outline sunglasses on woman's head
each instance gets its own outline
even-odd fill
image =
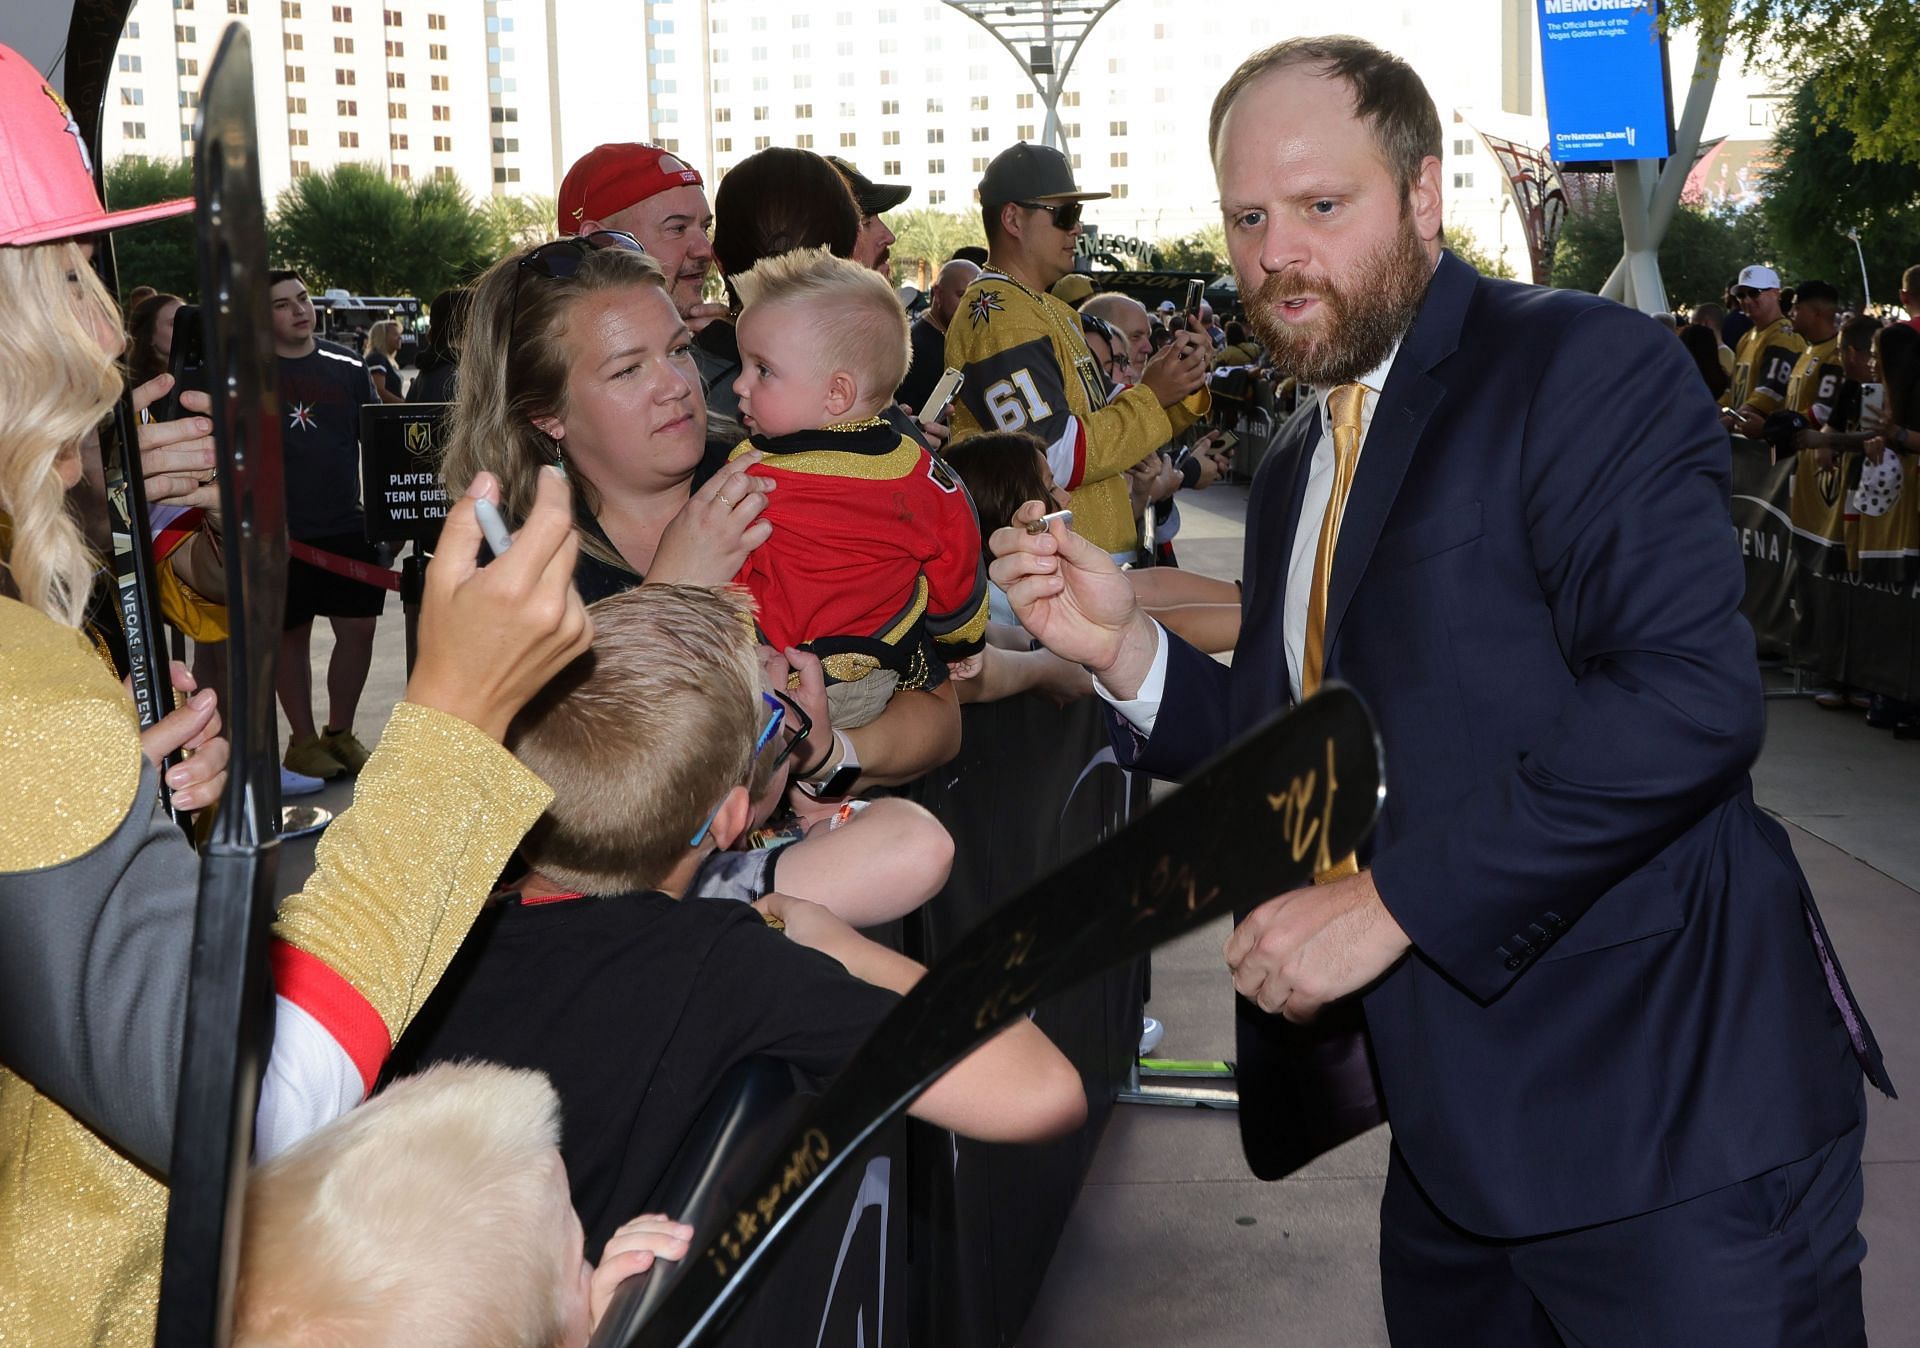
[[[632,233],[615,230],[602,230],[583,235],[554,240],[534,248],[518,261],[508,312],[511,321],[506,366],[511,371],[517,336],[517,323],[511,323],[518,313],[518,300],[522,277],[529,272],[546,279],[567,279],[577,274],[586,257],[592,252],[609,249],[646,255],[646,250]]]
[[[1051,204],[1031,202],[1015,203],[1025,208],[1043,211],[1049,214],[1056,228],[1062,231],[1070,231],[1080,223],[1083,210],[1083,203],[1078,201]]]

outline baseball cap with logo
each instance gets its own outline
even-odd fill
[[[847,183],[863,216],[879,215],[898,206],[911,195],[912,189],[908,184],[876,183],[861,174],[852,163],[838,156],[828,155],[827,159]]]
[[[109,212],[102,204],[93,182],[91,160],[67,105],[23,56],[0,44],[0,245],[21,246],[65,239],[186,214],[194,208],[192,197]]]
[[[1068,161],[1058,150],[1048,146],[1033,145],[1023,141],[1002,152],[991,161],[979,185],[980,199],[983,205],[996,206],[1014,202],[1055,203],[1108,198],[1110,193],[1080,191],[1075,183]]]
[[[1775,269],[1762,265],[1752,265],[1742,269],[1736,281],[1737,286],[1756,290],[1779,289],[1781,285],[1780,277]]]
[[[677,187],[704,185],[700,173],[660,146],[637,143],[618,143],[599,145],[573,164],[567,173],[558,194],[557,224],[560,235],[574,235],[585,220],[602,220],[654,196]]]

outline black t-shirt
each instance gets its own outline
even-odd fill
[[[398,397],[404,396],[403,381],[399,370],[391,358],[381,352],[375,352],[366,357],[365,364],[370,376],[377,372],[384,376],[387,391]]]
[[[431,999],[397,1050],[386,1075],[390,1078],[442,1061],[477,1059],[547,1072],[562,1101],[562,1152],[592,1261],[619,1224],[639,1214],[726,1069],[759,1053],[788,1063],[817,1082],[837,1073],[899,999],[894,993],[860,982],[834,960],[787,940],[748,905],[728,900],[675,900],[654,891],[612,896],[495,904],[483,913]]]
[[[313,352],[301,358],[278,358],[288,533],[297,540],[361,533],[364,529],[359,485],[359,425],[361,405],[377,401],[365,365],[344,349],[321,340]]]
[[[912,357],[909,369],[897,391],[895,401],[909,405],[917,413],[932,392],[945,368],[945,332],[936,327],[923,315],[910,329]]]

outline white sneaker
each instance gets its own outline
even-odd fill
[[[282,765],[280,769],[280,793],[283,798],[294,796],[314,794],[324,789],[325,783],[323,779],[295,772]]]
[[[1145,1016],[1143,1018],[1138,1057],[1146,1057],[1152,1054],[1160,1045],[1164,1037],[1164,1025],[1156,1018]]]

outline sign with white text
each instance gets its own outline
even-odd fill
[[[1665,159],[1671,152],[1672,111],[1665,39],[1658,28],[1658,0],[1537,0],[1551,158],[1558,163],[1600,163],[1623,160]]]

